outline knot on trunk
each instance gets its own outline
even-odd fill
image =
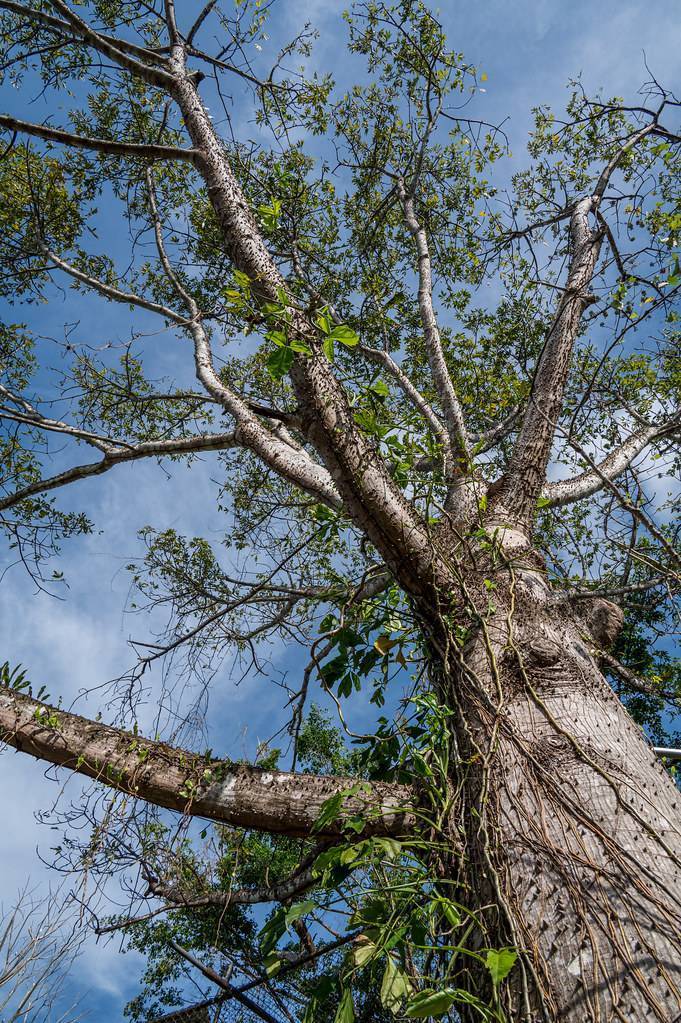
[[[601,598],[595,598],[594,600],[586,602],[582,614],[586,625],[597,646],[602,649],[607,649],[613,646],[622,628],[624,621],[624,614],[620,607],[612,602]]]
[[[562,653],[562,648],[557,642],[544,636],[539,635],[531,639],[527,644],[526,649],[528,662],[541,667],[554,665],[560,660]]]

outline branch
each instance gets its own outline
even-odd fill
[[[258,1017],[266,1023],[280,1023],[277,1019],[246,995],[210,967],[203,963],[191,953],[178,944],[173,939],[169,939],[168,943],[176,952],[194,966],[206,977],[227,993],[228,997],[233,998],[245,1007],[249,1012]]]
[[[126,70],[136,74],[150,84],[167,89],[173,86],[175,80],[172,74],[162,68],[150,66],[131,56],[128,47],[117,39],[102,35],[94,29],[73,12],[63,0],[49,0],[51,6],[61,14],[72,31],[76,32],[91,46]]]
[[[226,254],[237,268],[249,277],[252,295],[257,303],[285,301],[289,308],[289,339],[303,341],[312,354],[295,354],[289,375],[298,404],[301,427],[306,440],[315,448],[325,466],[324,486],[332,479],[335,491],[353,523],[366,534],[399,580],[411,593],[432,593],[432,586],[448,589],[451,579],[449,567],[440,551],[434,551],[429,528],[394,480],[372,440],[358,429],[346,391],[321,350],[319,331],[308,314],[301,310],[276,265],[226,155],[226,151],[192,79],[178,75],[173,91],[193,145],[202,151],[199,166],[220,228]],[[207,346],[196,341],[197,371],[213,386],[215,379]]]
[[[542,491],[542,497],[548,507],[563,506],[591,496],[605,487],[625,471],[645,448],[656,439],[672,433],[681,429],[681,418],[677,416],[667,422],[648,426],[633,434],[595,466],[568,480],[546,484]]]
[[[521,416],[521,411],[519,407],[515,407],[507,416],[486,430],[478,433],[471,433],[469,436],[470,441],[474,446],[474,454],[480,454],[486,452],[496,445],[499,441],[505,438],[514,428],[519,421]]]
[[[157,303],[131,292],[125,292],[100,280],[82,271],[55,254],[45,245],[41,243],[40,247],[46,258],[57,267],[78,281],[107,298],[111,300],[129,305],[135,305],[148,311],[156,313],[177,324],[187,326],[187,319],[169,307]]]
[[[357,779],[263,770],[244,764],[215,760],[127,732],[44,704],[22,693],[0,686],[0,736],[9,746],[52,764],[65,767],[108,786],[160,807],[238,827],[302,837],[310,836],[326,800],[356,787],[360,790],[345,800],[339,816],[317,832],[319,838],[341,836],[345,821],[358,814],[367,818],[365,834],[391,834],[407,832],[414,824],[414,795],[409,787],[381,782],[357,783]]]
[[[431,431],[442,447],[443,452],[451,456],[451,450],[450,439],[442,424],[430,405],[389,353],[381,349],[376,349],[362,344],[358,350],[371,361],[381,365],[395,380],[400,388],[411,403],[421,414],[426,421]]]
[[[679,701],[680,694],[671,692],[657,687],[652,683],[633,672],[607,651],[598,650],[596,655],[606,667],[615,674],[628,686],[636,691],[648,696],[652,696],[665,701],[675,703]]]
[[[0,419],[31,426],[38,429],[70,436],[83,441],[105,453],[116,449],[115,444],[110,438],[77,427],[62,421],[43,416],[29,403],[15,395],[2,385],[0,385],[0,395],[6,396],[7,400],[19,405],[20,409],[0,405]]]
[[[160,457],[201,451],[222,450],[240,446],[234,433],[224,433],[192,436],[183,438],[145,442],[132,446],[121,447],[113,449],[114,442],[107,446],[105,457],[93,463],[87,463],[75,466],[51,477],[38,480],[0,499],[0,512],[12,507],[29,498],[61,487],[82,479],[102,474],[108,471],[116,465],[148,457]],[[102,447],[101,442],[94,446]]]
[[[201,312],[194,298],[185,288],[172,267],[164,245],[162,226],[157,205],[152,174],[148,169],[146,177],[150,209],[158,254],[165,273],[188,312],[190,319],[184,322],[193,337],[196,375],[207,391],[235,419],[237,436],[241,444],[255,453],[274,471],[334,509],[340,508],[340,500],[332,480],[325,468],[317,464],[302,447],[287,443],[260,422],[248,403],[229,388],[215,371],[210,340],[202,322]]]
[[[70,33],[84,34],[76,25],[50,15],[45,12],[29,7],[24,3],[13,0],[0,0],[0,10],[7,10],[31,21],[37,22],[41,29],[59,34],[66,34],[72,37],[65,41],[75,41]],[[98,33],[99,37],[119,50],[143,61],[152,61],[160,65],[165,65],[165,58],[151,50],[120,38],[113,37],[105,33]]]
[[[398,193],[402,206],[406,225],[413,237],[417,248],[419,284],[418,299],[427,355],[434,383],[442,404],[449,442],[445,450],[445,472],[450,479],[453,473],[454,466],[447,466],[447,461],[453,461],[467,468],[470,460],[466,429],[462,409],[452,383],[447,367],[432,299],[432,272],[430,255],[425,231],[418,222],[414,210],[413,198],[405,191],[404,184],[400,181],[397,186]]]
[[[589,301],[588,288],[592,279],[600,247],[601,236],[591,230],[588,219],[596,201],[590,196],[579,201],[574,208],[570,220],[571,255],[566,285],[539,359],[522,425],[507,469],[499,484],[497,496],[501,514],[517,523],[521,528],[529,529],[543,484],[558,417],[561,411],[572,351],[584,306]]]
[[[284,902],[302,893],[320,881],[310,866],[303,870],[299,870],[283,881],[274,885],[251,889],[242,889],[208,893],[201,895],[193,895],[175,887],[166,886],[159,882],[151,881],[149,885],[151,895],[163,899],[173,904],[166,909],[199,908],[220,906],[224,908],[234,905],[253,905],[277,901]],[[98,933],[120,929],[120,923],[100,929]]]
[[[186,40],[187,46],[191,46],[195,37],[206,19],[210,14],[215,6],[216,6],[217,0],[208,0],[195,20],[188,33]]]
[[[51,127],[47,125],[24,121],[7,115],[0,115],[0,127],[9,131],[25,133],[38,138],[76,148],[91,150],[110,155],[128,156],[153,160],[182,160],[195,163],[198,155],[196,150],[164,145],[127,143],[80,135]]]
[[[569,590],[559,595],[556,601],[560,603],[601,598],[608,598],[623,596],[634,593],[639,593],[665,585],[669,588],[669,580],[667,575],[659,575],[642,582],[608,586],[596,586],[590,590],[586,588]]]
[[[623,156],[629,151],[641,140],[656,129],[656,124],[651,124],[644,127],[630,136],[608,163],[601,173],[593,192],[593,196],[596,200],[600,200],[603,196],[612,175],[619,164]]]

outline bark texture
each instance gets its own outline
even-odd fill
[[[463,844],[461,856],[453,855],[451,875],[461,883],[461,901],[487,907],[479,939],[481,946],[513,945],[523,953],[511,977],[506,1007],[509,1019],[569,1023],[627,1021],[673,1022],[681,1011],[681,837],[678,790],[599,670],[585,622],[558,608],[539,572],[519,569],[505,593],[499,578],[494,610],[458,653],[455,641],[441,678],[446,702],[456,709],[452,729],[459,765],[451,781],[456,797],[451,830]],[[479,991],[479,976],[467,978],[461,980]]]
[[[327,798],[354,787],[356,779],[260,770],[247,765],[211,759],[90,720],[41,703],[24,694],[0,687],[0,739],[15,749],[55,765],[63,766],[97,781],[161,807],[231,825],[294,836],[309,836]],[[367,783],[366,787],[346,800],[338,817],[317,832],[321,838],[338,836],[347,817],[360,813],[369,815],[368,833],[379,834],[407,831],[413,821],[413,794],[408,787],[383,783]]]

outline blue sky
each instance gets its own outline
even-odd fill
[[[226,525],[216,511],[209,456],[188,475],[183,468],[171,467],[170,476],[155,464],[138,463],[79,486],[73,500],[88,510],[100,532],[66,543],[62,561],[70,585],[59,600],[39,592],[18,566],[4,576],[0,594],[0,658],[27,665],[30,676],[70,703],[79,693],[120,674],[131,662],[130,635],[144,636],[146,625],[123,613],[130,583],[123,566],[141,553],[136,532],[147,524],[217,538]],[[646,76],[643,53],[659,81],[678,88],[678,43],[681,18],[677,0],[586,2],[480,0],[442,4],[439,11],[452,45],[488,75],[478,112],[491,122],[506,118],[515,168],[522,166],[532,106],[543,102],[559,107],[565,101],[567,80],[581,73],[586,88],[632,98]],[[7,824],[0,835],[0,900],[7,907],[28,878],[42,886],[49,880],[35,850],[47,854],[56,834],[36,821],[35,812],[52,806],[66,784],[66,798],[77,797],[79,781],[44,776],[41,765],[5,751],[0,762],[0,795]],[[227,663],[219,675],[211,709],[211,745],[232,757],[253,751],[256,742],[267,737],[280,717],[281,692],[264,678],[249,678],[235,689]],[[119,957],[114,946],[89,943],[73,981],[72,989],[83,993],[83,1006],[92,1019],[119,1019],[123,1005],[137,990],[140,963],[133,956]],[[327,0],[285,0],[271,24],[272,48],[308,19],[321,30],[312,63],[343,78],[345,27],[340,16],[346,4]],[[96,337],[127,337],[131,322],[125,314],[106,305],[104,323],[99,302],[81,305],[82,324]],[[45,334],[60,335],[68,314],[59,297],[35,313],[21,313]],[[293,674],[300,670],[296,653],[272,651],[273,668]],[[177,5],[188,22],[198,5],[193,2]],[[111,234],[110,245],[118,246],[115,220],[101,226]],[[81,714],[97,706],[96,699],[76,704]],[[151,721],[155,709],[151,701],[146,709]],[[38,112],[27,107],[25,116],[36,117]],[[15,110],[23,97],[13,96]],[[15,308],[8,318],[19,318]]]

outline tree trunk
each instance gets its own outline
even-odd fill
[[[458,797],[451,824],[461,852],[453,868],[461,902],[471,908],[483,907],[479,947],[514,946],[522,953],[500,995],[510,1020],[570,1023],[673,1021],[681,1018],[681,890],[679,886],[681,855],[677,788],[604,678],[593,657],[593,647],[604,645],[600,626],[576,620],[567,603],[554,600],[540,573],[520,568],[505,593],[498,579],[492,608],[486,587],[478,587],[488,606],[462,648],[450,636],[450,654],[444,661],[438,641],[444,701],[454,710],[452,734],[460,767],[451,781]],[[480,973],[468,976],[463,962],[459,983],[480,994]],[[599,607],[593,618],[607,619],[607,609]]]

